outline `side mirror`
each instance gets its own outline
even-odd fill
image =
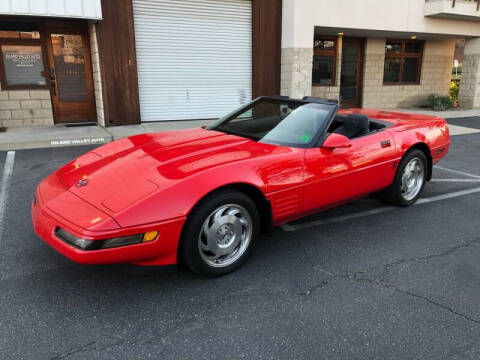
[[[340,134],[332,133],[327,138],[324,143],[322,147],[328,149],[332,150],[336,148],[348,148],[352,146],[350,139],[345,136]]]

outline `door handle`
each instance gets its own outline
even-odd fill
[[[51,87],[52,95],[55,96],[56,96],[56,83],[55,81],[51,81]]]
[[[381,147],[384,148],[391,147],[391,143],[390,140],[386,140],[381,142]]]

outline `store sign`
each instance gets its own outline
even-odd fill
[[[46,81],[42,73],[44,70],[43,58],[41,46],[6,45],[1,46],[3,61],[8,85],[46,85]]]

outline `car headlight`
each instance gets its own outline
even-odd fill
[[[58,227],[55,231],[55,235],[60,239],[65,242],[73,246],[82,250],[94,250],[119,247],[136,244],[149,242],[155,240],[158,236],[158,231],[151,231],[146,233],[114,238],[103,240],[88,240],[77,237]]]

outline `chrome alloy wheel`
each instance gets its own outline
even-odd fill
[[[251,217],[247,210],[241,206],[236,204],[228,204],[220,207],[213,211],[206,219],[201,229],[198,239],[198,244],[201,257],[209,266],[216,267],[225,267],[230,265],[239,259],[245,252],[252,238],[253,226]]]
[[[422,188],[424,182],[425,176],[425,171],[423,162],[419,158],[415,157],[410,160],[404,169],[402,174],[401,181],[401,195],[406,201],[410,201],[418,195]]]

